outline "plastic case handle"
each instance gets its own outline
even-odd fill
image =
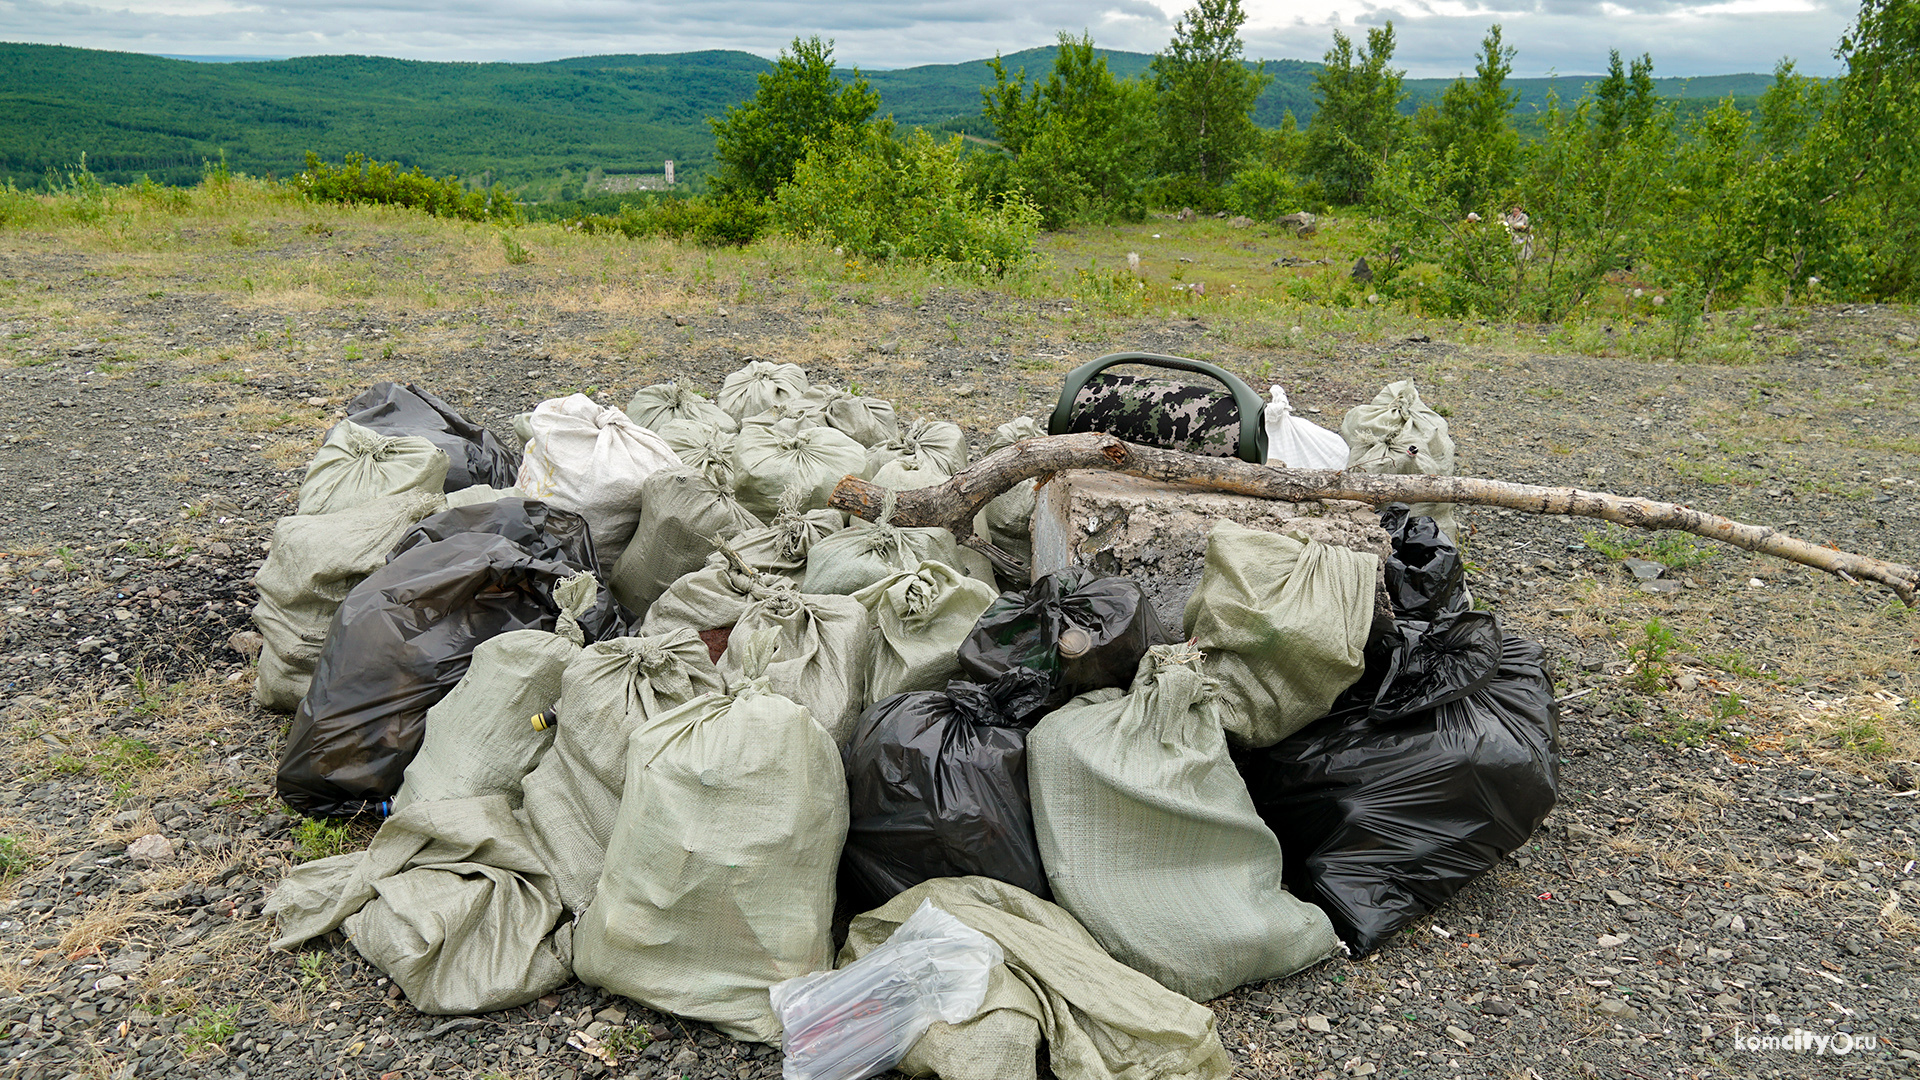
[[[1266,461],[1267,435],[1264,425],[1264,399],[1247,383],[1218,366],[1189,358],[1141,352],[1125,352],[1105,355],[1080,366],[1069,373],[1048,425],[1048,435],[1065,434],[1070,426],[1074,403],[1079,393],[1090,380],[1108,367],[1131,363],[1186,371],[1211,377],[1227,389],[1235,401],[1240,420],[1239,459],[1261,465]]]

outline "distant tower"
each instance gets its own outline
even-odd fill
[[[670,188],[674,185],[674,162],[670,159],[665,161],[664,166],[664,177],[666,185]]]

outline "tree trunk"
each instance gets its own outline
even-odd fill
[[[1019,562],[972,533],[973,518],[989,501],[1023,481],[1067,470],[1106,470],[1248,496],[1292,502],[1332,499],[1383,505],[1394,502],[1444,502],[1495,506],[1541,514],[1591,517],[1633,527],[1682,531],[1823,570],[1855,584],[1862,579],[1882,583],[1912,607],[1920,584],[1920,569],[1813,544],[1765,526],[1742,523],[1684,506],[1569,488],[1552,488],[1464,477],[1373,475],[1342,470],[1298,470],[1130,444],[1106,434],[1090,433],[1028,439],[986,457],[938,486],[898,491],[891,522],[897,526],[944,526],[965,544],[985,553],[1005,573],[1018,573]],[[887,489],[850,475],[834,489],[831,507],[871,521],[879,516]]]

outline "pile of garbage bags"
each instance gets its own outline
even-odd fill
[[[424,1012],[474,1013],[527,1003],[574,978],[746,1040],[785,1045],[789,1077],[853,1078],[895,1066],[953,1078],[1034,1076],[1040,1047],[1058,1077],[1226,1077],[1232,1069],[1202,1001],[1374,948],[1517,848],[1553,805],[1557,774],[1551,673],[1538,645],[1509,637],[1465,595],[1459,552],[1436,519],[1393,506],[1382,517],[1394,549],[1383,570],[1396,620],[1375,626],[1378,556],[1221,522],[1209,534],[1204,572],[1177,629],[1162,625],[1139,582],[1071,567],[1029,583],[997,582],[990,564],[944,530],[847,520],[826,503],[840,477],[859,474],[896,489],[940,482],[968,464],[967,441],[954,424],[898,418],[890,403],[811,383],[796,365],[750,361],[710,399],[674,383],[642,389],[622,412],[573,394],[516,418],[517,452],[419,386],[376,385],[326,437],[260,571],[258,704],[293,714],[278,771],[279,795],[300,814],[384,819],[369,848],[296,867],[269,899],[285,949],[339,929]],[[979,526],[1006,551],[1027,544],[1030,485],[990,503]],[[1422,418],[1410,385],[1377,401],[1369,431]],[[1006,444],[1039,433],[1024,417],[995,433]],[[1325,443],[1301,426],[1282,442]]]

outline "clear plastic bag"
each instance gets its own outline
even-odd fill
[[[818,972],[776,984],[770,989],[771,1001],[783,1027],[784,1080],[860,1080],[885,1072],[901,1061],[935,1020],[957,1025],[973,1018],[985,1000],[991,970],[1005,959],[997,943],[926,900],[881,947],[837,971]]]

